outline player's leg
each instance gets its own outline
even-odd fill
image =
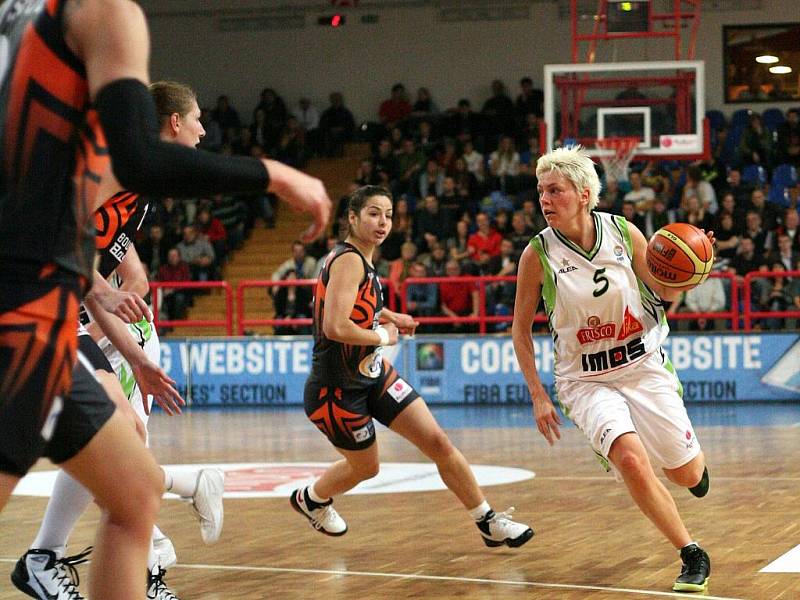
[[[310,379],[305,386],[304,403],[306,414],[344,458],[334,463],[312,484],[304,488],[294,490],[290,498],[290,505],[298,512],[306,517],[314,528],[323,533],[334,536],[345,535],[348,526],[333,508],[333,496],[344,493],[363,481],[376,476],[379,470],[379,457],[374,425],[368,411],[367,390],[345,390],[318,385]]]
[[[436,464],[439,473],[447,487],[454,493],[476,523],[487,546],[499,546],[505,544],[512,547],[519,547],[533,537],[533,530],[526,525],[513,521],[509,518],[514,508],[498,514],[491,508],[479,486],[470,467],[462,453],[455,447],[433,416],[424,401],[414,389],[400,377],[391,365],[385,360],[382,393],[371,399],[370,409],[377,419],[395,432],[406,438]]]
[[[0,472],[0,511],[4,508],[10,496],[20,479],[20,477],[6,473]]]

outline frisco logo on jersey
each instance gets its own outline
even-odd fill
[[[574,265],[571,265],[568,259],[564,258],[561,262],[563,267],[557,272],[560,274],[565,274],[565,273],[578,270]]]
[[[583,345],[607,339],[614,339],[616,331],[616,324],[612,322],[600,323],[600,317],[593,315],[587,319],[587,327],[577,330],[577,338],[579,343]],[[635,334],[640,332],[644,329],[641,323],[630,313],[630,309],[626,305],[623,322],[616,340],[623,340]]]

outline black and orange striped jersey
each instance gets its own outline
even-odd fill
[[[314,316],[313,321],[314,343],[311,376],[331,387],[349,389],[366,387],[375,384],[382,371],[382,352],[379,346],[350,345],[331,340],[324,335],[322,327],[325,308],[325,297],[330,275],[330,267],[336,259],[347,253],[354,252],[361,258],[364,272],[350,316],[351,321],[363,329],[374,329],[378,326],[380,313],[383,307],[382,292],[378,274],[374,268],[354,246],[345,242],[337,244],[327,257],[316,284],[314,296]]]
[[[68,271],[90,277],[94,250],[93,227],[90,213],[101,177],[109,161],[106,144],[96,111],[91,108],[84,63],[66,45],[63,22],[65,0],[7,0],[0,9],[0,260],[55,264]]]
[[[148,202],[138,194],[126,191],[121,191],[111,196],[94,214],[95,236],[95,243],[99,258],[97,269],[104,278],[108,278],[122,261],[137,232],[141,227],[149,206]]]

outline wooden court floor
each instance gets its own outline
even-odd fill
[[[351,529],[342,538],[329,538],[313,531],[289,506],[286,498],[228,499],[223,539],[213,547],[204,547],[188,508],[178,501],[165,501],[159,524],[175,543],[180,564],[169,571],[167,581],[180,599],[384,599],[404,598],[488,600],[515,598],[592,599],[676,597],[670,587],[680,567],[677,554],[634,507],[623,486],[602,471],[576,429],[565,429],[564,438],[552,450],[532,428],[451,429],[451,438],[473,464],[514,466],[535,471],[535,479],[484,488],[488,498],[496,509],[516,506],[515,516],[532,524],[537,536],[521,549],[486,549],[462,508],[448,491],[344,496],[335,504]],[[698,435],[709,459],[711,493],[700,501],[685,490],[669,486],[693,536],[707,549],[713,562],[709,595],[717,598],[800,599],[800,573],[758,573],[762,568],[800,543],[800,428],[788,424],[784,427],[699,427]],[[196,412],[173,418],[159,414],[151,420],[152,448],[162,463],[314,462],[335,460],[336,455],[324,439],[306,420],[301,411]],[[0,600],[22,598],[7,579],[15,561],[33,538],[46,503],[44,498],[14,496],[0,518]],[[389,431],[378,432],[384,462],[424,462],[420,453]],[[68,550],[77,552],[90,543],[98,511],[93,507],[80,522]]]

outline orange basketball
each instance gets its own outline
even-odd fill
[[[714,261],[713,247],[704,233],[695,226],[684,223],[672,223],[656,231],[647,246],[646,261],[651,275],[662,284],[669,287],[697,286],[705,280],[710,272]]]

